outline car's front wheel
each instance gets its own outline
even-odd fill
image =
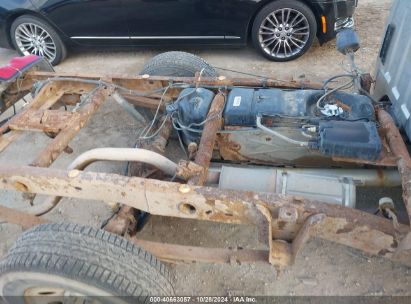
[[[58,34],[49,24],[37,17],[24,15],[17,18],[11,25],[10,33],[14,46],[19,53],[23,55],[36,55],[44,58],[53,65],[56,65],[64,59],[66,55],[66,49],[64,44]]]
[[[317,25],[315,17],[310,8],[301,2],[293,0],[280,0],[271,3],[264,7],[257,15],[254,22],[252,30],[252,37],[254,46],[267,58],[274,61],[287,61],[295,59],[301,56],[311,47],[317,31]]]

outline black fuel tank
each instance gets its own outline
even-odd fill
[[[229,94],[224,113],[224,117],[225,125],[248,126],[256,126],[256,119],[257,115],[277,116],[281,115],[289,117],[308,117],[323,116],[317,113],[316,104],[319,97],[323,95],[325,91],[319,90],[293,90],[271,89],[260,89],[234,88]],[[366,96],[350,94],[342,92],[337,92],[332,95],[334,101],[344,105],[347,110],[344,114],[346,119],[351,120],[363,119],[370,120],[375,120],[374,110],[370,99]]]

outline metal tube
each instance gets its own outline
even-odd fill
[[[295,140],[283,135],[282,134],[264,126],[261,121],[262,119],[262,117],[261,116],[257,116],[256,121],[257,128],[258,128],[264,132],[275,136],[289,143],[301,146],[304,146],[306,147],[310,144],[307,142],[299,141]]]
[[[87,151],[79,156],[69,165],[68,170],[74,170],[72,169],[82,170],[93,162],[98,161],[132,161],[146,163],[158,168],[167,174],[173,176],[177,169],[178,165],[165,157],[155,152],[146,149],[130,148],[98,148]]]

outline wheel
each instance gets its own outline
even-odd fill
[[[23,55],[29,55],[31,54],[43,57],[53,65],[56,65],[62,61],[65,57],[67,52],[64,44],[55,30],[44,21],[39,18],[32,16],[25,15],[19,17],[12,23],[10,33],[13,44],[18,52]]]
[[[179,51],[172,51],[168,52],[162,53],[150,59],[139,73],[141,75],[147,74],[153,76],[163,76],[186,77],[194,77],[197,72],[206,77],[217,77],[218,75],[214,68],[203,59],[193,54]],[[146,108],[136,107],[137,110],[145,117],[148,122],[153,120],[155,111]]]
[[[301,56],[310,48],[317,33],[317,24],[315,16],[308,6],[298,1],[292,0],[278,0],[267,5],[258,13],[255,19],[252,30],[252,38],[254,46],[267,58],[274,61],[289,61],[297,58]]]
[[[9,303],[15,303],[19,300],[26,304],[32,295],[50,295],[50,303],[61,303],[55,299],[64,296],[77,296],[88,297],[102,303],[110,303],[118,300],[118,296],[130,296],[139,298],[120,298],[133,302],[143,299],[148,295],[173,295],[173,288],[170,282],[168,269],[152,255],[121,237],[103,230],[95,229],[90,227],[71,224],[45,224],[23,233],[0,264],[0,294],[9,299]],[[48,303],[47,300],[40,303]],[[105,297],[109,295],[114,297]]]
[[[207,63],[204,59],[190,53],[177,51],[172,51],[159,54],[148,61],[140,72],[140,75],[147,74],[155,76],[164,76],[187,77],[194,77],[197,72],[201,72],[203,77],[217,77],[218,75],[212,66]]]

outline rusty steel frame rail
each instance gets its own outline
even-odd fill
[[[210,109],[207,116],[200,142],[199,148],[196,154],[195,163],[202,168],[201,173],[192,177],[188,180],[188,184],[197,185],[204,185],[206,181],[207,177],[208,171],[212,157],[214,147],[217,136],[217,132],[221,129],[222,125],[222,113],[224,108],[226,96],[222,93],[218,93],[214,98],[211,104]]]
[[[158,76],[142,75],[133,76],[121,74],[110,74],[109,77],[113,83],[125,86],[136,85],[138,86],[138,82],[142,80],[146,81],[146,84],[139,88],[147,90],[149,88],[154,87],[160,83],[167,84],[170,82],[175,83],[184,83],[193,85],[197,85],[234,86],[267,87],[290,88],[294,88],[298,89],[305,88],[319,89],[323,87],[322,83],[305,80],[295,80],[291,78],[288,80],[276,79],[276,77],[256,78],[233,78],[235,77],[228,78],[221,76],[217,78],[201,77],[178,77]],[[31,87],[33,81],[41,80],[45,80],[52,77],[77,77],[90,80],[98,80],[102,78],[101,74],[83,73],[79,74],[73,73],[61,73],[51,72],[33,71],[27,73],[24,79],[20,85],[20,87]]]
[[[195,85],[209,85],[221,88],[235,85],[290,88],[319,87],[302,82],[249,79],[208,79],[186,78],[152,77],[146,75],[134,77],[112,76],[105,78],[95,75],[60,74],[44,72],[28,72],[17,87],[9,87],[6,95],[18,98],[24,90],[28,91],[35,82],[53,77],[80,77],[86,80],[100,80],[104,85],[93,91],[96,86],[85,82],[64,81],[48,82],[29,106],[0,129],[0,148],[5,147],[24,130],[24,120],[28,117],[34,117],[29,130],[52,131],[56,133],[51,143],[36,159],[31,166],[10,167],[0,166],[0,189],[15,190],[30,194],[41,194],[121,203],[126,207],[124,211],[126,217],[134,208],[157,215],[219,222],[223,223],[255,225],[258,229],[258,237],[266,250],[247,252],[243,260],[260,260],[264,255],[272,265],[284,266],[292,263],[303,246],[311,237],[318,237],[343,244],[371,254],[379,255],[411,265],[411,234],[409,225],[394,225],[390,220],[357,210],[296,197],[273,194],[226,190],[203,186],[215,140],[215,133],[221,123],[221,118],[211,116],[204,128],[210,132],[202,140],[194,163],[186,163],[186,173],[197,173],[189,178],[189,184],[136,177],[127,177],[114,174],[63,170],[44,168],[50,165],[115,89],[111,84],[143,92],[165,87],[171,83],[183,82]],[[404,199],[409,216],[411,208],[410,157],[396,127],[388,113],[378,110],[378,117],[385,132],[386,141],[390,147],[389,164],[395,160],[403,180]],[[178,245],[151,243],[132,239],[167,260],[173,257],[172,251],[185,256],[184,261],[196,258],[188,252],[202,250]],[[91,101],[81,106],[77,114],[60,116],[66,123],[57,126],[52,123],[59,119],[59,115],[52,111],[57,102],[63,100],[74,106],[82,95],[92,92]],[[19,211],[1,207],[0,216],[11,222],[25,221],[25,227],[44,221]],[[159,96],[144,97],[124,94],[138,105],[152,107],[158,103]],[[159,152],[163,152],[171,127],[168,122],[158,147]],[[224,97],[218,93],[213,103],[213,112],[217,113],[223,107]],[[209,250],[222,259],[232,259],[232,252]],[[177,96],[179,90],[171,88],[168,93],[168,99]],[[203,261],[211,261],[210,256],[203,256]],[[9,98],[8,105],[17,101]],[[9,133],[3,134],[6,129]]]
[[[47,167],[52,164],[68,145],[69,143],[87,122],[90,118],[99,108],[108,97],[112,91],[106,87],[102,87],[97,89],[90,97],[90,101],[83,106],[76,112],[73,114],[77,114],[69,120],[64,128],[58,134],[39,154],[31,164],[32,166]]]
[[[198,77],[175,77],[153,76],[148,75],[134,76],[119,74],[113,74],[103,77],[99,74],[85,73],[63,73],[38,71],[34,68],[24,74],[7,88],[3,93],[1,97],[5,106],[1,111],[3,112],[5,109],[10,107],[24,96],[31,92],[33,86],[36,82],[45,81],[51,78],[79,78],[96,81],[103,80],[107,83],[113,84],[134,90],[147,91],[158,88],[165,87],[172,83],[182,83],[194,85],[203,85],[223,87],[238,86],[291,88],[300,89],[318,89],[322,88],[322,83],[314,82],[307,80],[296,80],[292,79],[286,80],[276,79],[275,77],[259,78],[228,78],[221,76],[217,78]],[[149,97],[143,97],[125,93],[123,96],[130,102],[146,107],[155,109],[161,96],[154,94]],[[73,103],[71,100],[74,96],[74,103],[76,103],[76,95],[80,92],[68,92],[64,97],[67,104]],[[176,97],[178,91],[172,88],[167,91],[167,96]]]
[[[390,220],[357,210],[295,197],[288,197],[275,194],[225,190],[211,187],[193,186],[177,183],[137,177],[127,177],[115,174],[63,170],[25,166],[15,167],[0,166],[0,188],[24,192],[112,202],[114,201],[156,215],[212,221],[224,223],[254,225],[258,227],[260,240],[270,249],[270,262],[279,266],[289,265],[306,240],[313,236],[340,243],[375,255],[379,255],[411,265],[410,258],[401,259],[398,245],[406,237],[410,230],[409,226],[400,224],[396,230]],[[316,217],[313,221],[312,216]]]
[[[397,128],[395,123],[391,116],[384,109],[379,109],[377,113],[381,126],[386,132],[386,137],[390,147],[393,153],[397,159],[397,166],[399,170],[402,179],[403,193],[403,197],[408,216],[410,222],[411,224],[411,158],[408,152],[407,148],[399,131]]]

